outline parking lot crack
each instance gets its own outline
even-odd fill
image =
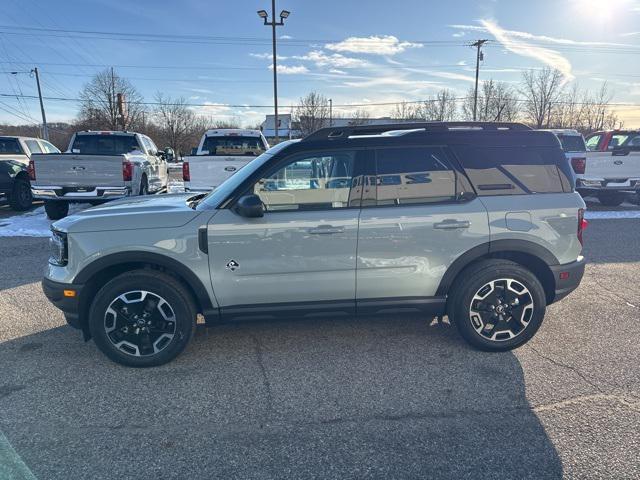
[[[268,376],[267,370],[264,363],[263,352],[263,347],[261,342],[259,338],[254,335],[250,335],[254,342],[255,348],[256,361],[259,367],[261,373],[263,386],[265,391],[266,399],[267,413],[269,417],[273,412],[273,401],[272,388]]]
[[[640,401],[631,401],[619,395],[598,393],[599,394],[583,395],[545,404],[535,406],[533,409],[536,412],[541,412],[553,410],[565,407],[570,407],[580,403],[589,402],[605,401],[610,402],[615,402],[633,410],[640,412]]]
[[[624,301],[625,302],[627,306],[629,306],[633,308],[640,308],[640,306],[633,303],[615,291],[606,287],[600,283],[597,279],[594,279],[594,281],[600,288],[616,298],[617,298]]]
[[[584,381],[586,383],[595,389],[601,394],[604,394],[604,392],[597,384],[593,382],[582,373],[576,368],[556,360],[548,356],[543,354],[533,346],[529,345],[528,344],[528,348],[540,357],[548,361],[561,368],[571,371]]]

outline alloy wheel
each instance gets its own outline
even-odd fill
[[[488,340],[497,341],[505,341],[515,338],[523,332],[531,320],[534,312],[534,302],[531,292],[519,281],[509,278],[503,278],[489,281],[477,291],[472,300],[469,309],[469,317],[472,325],[477,333]]]

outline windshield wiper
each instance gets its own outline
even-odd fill
[[[195,210],[195,209],[200,202],[207,194],[208,193],[201,193],[189,198],[187,201],[187,205],[191,208]]]

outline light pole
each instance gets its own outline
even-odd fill
[[[38,93],[41,110],[42,120],[43,121],[42,128],[42,133],[44,140],[49,140],[48,129],[45,112],[43,101],[38,68],[36,67],[30,72],[35,75]]]
[[[276,34],[276,26],[284,26],[284,19],[288,18],[290,12],[286,10],[282,10],[280,13],[280,21],[275,21],[275,0],[272,0],[271,21],[268,20],[269,16],[267,10],[260,10],[257,12],[258,16],[264,20],[264,25],[272,27],[272,56],[274,87],[274,111],[275,133],[275,143],[279,143],[278,122],[278,106],[277,83],[277,63]]]

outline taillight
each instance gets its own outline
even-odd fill
[[[30,180],[36,181],[36,176],[35,165],[33,160],[29,160],[28,168],[27,169]]]
[[[122,171],[123,181],[131,181],[133,176],[133,166],[131,162],[127,161],[123,161],[122,167]]]
[[[576,174],[583,174],[585,173],[586,163],[586,158],[582,157],[576,157],[571,159],[571,165],[573,169]]]
[[[583,246],[583,232],[586,228],[588,226],[588,222],[584,217],[584,209],[579,209],[578,212],[578,221],[577,236],[579,241]]]
[[[182,165],[182,167],[183,181],[188,182],[186,181],[190,181],[190,173],[189,162],[185,161],[184,161]]]

